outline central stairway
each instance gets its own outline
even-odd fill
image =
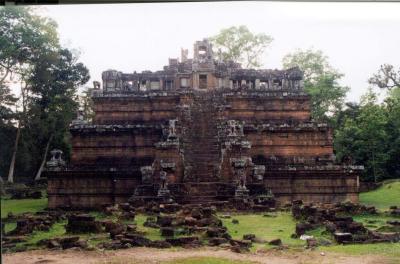
[[[190,201],[186,202],[207,202],[214,201],[218,196],[220,178],[221,148],[219,140],[217,123],[218,121],[218,111],[213,93],[202,93],[200,92],[193,95],[193,102],[190,108],[190,114],[185,122],[188,129],[183,137],[184,163],[185,168],[190,168],[186,171],[184,182],[186,189],[189,193]]]
[[[186,175],[186,180],[192,182],[214,182],[219,181],[219,166],[221,159],[221,149],[218,134],[218,130],[216,116],[218,113],[214,103],[212,93],[202,93],[200,94],[194,94],[194,99],[190,111],[190,117],[188,126],[189,130],[185,133],[184,140],[184,147],[185,165],[190,167],[190,173]]]

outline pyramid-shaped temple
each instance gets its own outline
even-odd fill
[[[272,193],[279,204],[299,199],[308,202],[321,202],[358,201],[359,174],[363,167],[336,163],[333,151],[332,129],[326,124],[314,122],[310,116],[310,97],[303,91],[303,73],[297,68],[282,70],[266,70],[244,69],[235,62],[225,62],[214,59],[211,44],[205,39],[194,43],[194,57],[189,59],[187,50],[182,50],[181,59],[169,59],[169,63],[163,70],[155,72],[148,71],[129,73],[109,70],[102,73],[103,84],[95,82],[92,94],[94,117],[91,123],[79,118],[72,123],[70,129],[72,137],[72,157],[66,166],[61,160],[56,150],[47,168],[49,207],[93,208],[134,199],[150,200],[171,199],[179,203],[207,203],[226,201],[235,198],[252,198]]]

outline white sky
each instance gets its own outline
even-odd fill
[[[89,69],[93,80],[101,80],[101,72],[108,69],[115,69],[125,72],[148,70],[161,70],[167,63],[169,57],[180,57],[180,47],[189,48],[190,58],[194,41],[219,33],[220,29],[232,26],[245,25],[255,33],[263,32],[273,37],[274,41],[263,57],[264,68],[282,68],[281,61],[284,55],[298,48],[305,49],[312,47],[322,50],[329,58],[331,64],[345,74],[341,84],[352,87],[347,100],[358,101],[361,94],[365,92],[368,86],[367,79],[376,72],[381,64],[388,63],[400,68],[400,3],[302,3],[252,2],[219,2],[215,3],[162,3],[138,4],[46,6],[42,13],[54,18],[58,22],[60,36],[63,44],[70,48],[75,48],[81,51],[80,59]]]

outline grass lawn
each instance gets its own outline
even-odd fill
[[[148,216],[141,214],[139,214],[135,216],[135,219],[134,224],[135,222],[137,226],[137,230],[140,231],[145,232],[146,235],[145,236],[150,239],[153,240],[162,240],[163,238],[160,233],[160,230],[157,228],[152,228],[143,226],[143,225],[145,221]]]
[[[31,199],[11,200],[1,199],[1,218],[3,218],[7,216],[9,212],[11,212],[15,215],[21,214],[27,212],[36,212],[45,209],[47,206],[47,198],[44,198],[40,199]]]
[[[300,247],[306,243],[298,239],[294,239],[290,237],[295,231],[295,227],[296,223],[289,212],[279,212],[277,213],[268,213],[268,217],[262,215],[265,214],[240,214],[234,215],[229,219],[222,219],[224,224],[228,229],[229,234],[236,239],[242,239],[244,234],[255,234],[259,238],[269,241],[278,238],[280,238],[284,244],[291,246]],[[240,224],[233,224],[231,219],[237,219]]]
[[[323,246],[318,248],[319,251],[332,252],[347,254],[352,255],[363,255],[367,254],[372,255],[380,255],[387,256],[395,258],[400,262],[400,243],[378,243],[374,244],[363,244],[345,245],[341,245]]]
[[[360,193],[360,202],[367,205],[374,206],[381,210],[388,210],[390,206],[395,205],[400,206],[400,181],[393,181],[384,184],[376,190],[364,193]]]
[[[354,220],[355,221],[363,223],[363,225],[369,229],[374,230],[378,229],[383,226],[387,225],[386,221],[393,220],[399,220],[399,218],[381,213],[382,214],[374,215],[360,215],[352,216]]]
[[[53,225],[50,229],[49,231],[34,231],[30,236],[27,242],[29,244],[35,244],[39,241],[43,239],[49,239],[51,238],[64,236],[66,233],[64,225],[66,224],[66,221],[61,221],[63,222],[58,222]]]

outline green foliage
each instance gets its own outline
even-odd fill
[[[377,95],[370,90],[367,94],[363,96],[360,105],[353,105],[353,109],[347,109],[341,112],[338,116],[338,127],[335,132],[335,137],[334,144],[337,157],[341,160],[346,157],[351,157],[355,164],[364,165],[365,169],[362,180],[372,181],[370,180],[378,181],[390,178],[395,178],[400,176],[400,166],[399,162],[400,146],[400,101],[397,96],[397,87],[389,95],[383,103],[378,103]]]
[[[76,95],[77,87],[85,83],[89,80],[89,76],[87,68],[81,63],[75,62],[77,60],[69,50],[65,49],[61,49],[54,53],[46,55],[38,60],[38,65],[33,72],[29,80],[34,98],[29,105],[29,109],[28,114],[30,118],[30,122],[26,125],[30,132],[30,136],[36,140],[41,153],[43,153],[48,142],[50,139],[52,148],[60,148],[68,153],[68,144],[66,135],[68,131],[68,126],[75,116],[78,109],[78,101]]]
[[[320,121],[334,122],[332,116],[341,110],[346,94],[349,90],[349,87],[341,86],[338,82],[344,75],[340,73],[329,64],[328,57],[324,55],[322,51],[309,49],[307,50],[298,50],[292,53],[287,54],[282,61],[284,69],[299,67],[304,73],[304,89],[311,97],[311,102],[312,116],[315,120]]]
[[[273,40],[273,38],[263,33],[255,34],[250,31],[246,26],[242,25],[238,27],[234,26],[222,30],[216,35],[209,38],[219,59],[225,61],[229,61],[229,60],[240,63],[246,68],[256,68],[261,66],[260,59],[265,50]]]
[[[400,177],[400,87],[396,87],[391,90],[388,97],[385,100],[387,112],[386,132],[388,136],[388,146],[387,152],[388,158],[385,165],[388,175],[398,178]]]
[[[15,116],[15,112],[12,108],[15,104],[17,102],[17,98],[12,94],[10,88],[5,85],[1,83],[0,84],[0,127],[6,127],[11,125],[10,123]]]
[[[78,108],[78,101],[76,96],[77,88],[89,80],[88,69],[81,63],[77,62],[77,56],[67,49],[60,47],[57,29],[57,25],[53,20],[35,14],[35,9],[27,7],[5,7],[0,9],[0,99],[6,99],[0,103],[0,135],[5,134],[10,140],[5,141],[4,154],[0,168],[0,175],[5,175],[8,170],[11,158],[11,154],[16,136],[8,135],[18,131],[14,128],[17,119],[21,125],[21,136],[17,146],[16,171],[17,176],[27,176],[32,179],[35,172],[43,165],[46,149],[61,148],[68,156],[70,147],[68,140],[68,125],[75,115]],[[9,91],[12,79],[21,85],[21,96],[18,102]],[[18,108],[18,112],[11,111]]]
[[[41,199],[29,199],[13,200],[9,200],[1,199],[1,218],[6,217],[9,212],[13,213],[15,215],[21,214],[25,212],[35,212],[40,211],[46,208],[47,206],[47,198],[43,198]]]
[[[57,26],[54,20],[46,17],[41,17],[34,14],[34,9],[29,7],[19,7],[7,6],[0,9],[0,74],[2,83],[11,73],[25,75],[30,68],[30,64],[39,56],[44,52],[59,48],[58,40],[58,35],[56,30]]]
[[[360,193],[360,202],[367,205],[374,206],[382,210],[387,210],[390,206],[395,205],[400,206],[400,181],[393,181],[395,182],[390,182],[384,185],[376,190],[368,192]]]
[[[84,120],[91,121],[92,121],[94,117],[93,102],[91,95],[92,88],[90,88],[86,87],[79,98],[80,112],[81,110],[82,115]]]

